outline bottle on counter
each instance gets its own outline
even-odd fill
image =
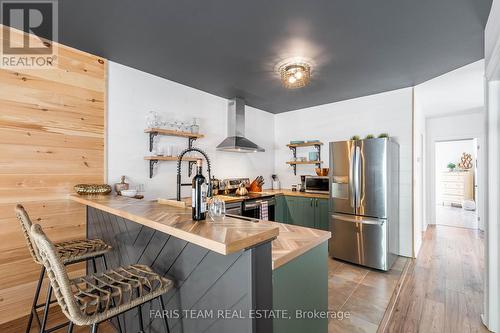
[[[192,181],[192,219],[197,221],[206,219],[207,207],[207,198],[208,186],[205,178],[202,174],[202,160],[198,158],[197,162],[197,173]]]

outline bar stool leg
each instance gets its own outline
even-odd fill
[[[74,332],[73,331],[73,326],[74,326],[73,322],[70,321],[69,323],[68,330],[67,332],[70,333]]]
[[[36,312],[36,306],[38,302],[41,287],[45,273],[45,266],[42,265],[40,272],[39,278],[36,289],[29,318],[26,330],[26,333],[29,333],[31,328],[33,317]]]
[[[40,328],[40,333],[45,333],[45,329],[47,322],[48,315],[50,304],[51,297],[52,291],[52,286],[50,283],[48,289],[47,294],[46,303],[44,311],[43,322],[42,320],[42,325]]]
[[[95,258],[93,256],[92,260],[93,270],[95,274],[97,274],[97,270]]]
[[[163,299],[161,295],[159,297],[160,305],[166,328],[167,332],[168,333],[170,333],[168,322],[168,319],[165,312],[165,308]]]
[[[102,258],[105,270],[107,271],[108,269],[108,267],[105,255],[102,255]]]
[[[142,314],[142,307],[140,304],[138,307],[139,322],[140,332],[143,333],[144,331],[143,319]]]
[[[117,315],[116,318],[118,326],[119,333],[122,333],[122,330],[120,320],[120,315]],[[105,255],[103,255],[101,256],[105,270],[106,272],[108,269],[108,267]],[[115,302],[113,298],[110,300],[112,301],[112,305],[115,306]]]
[[[91,333],[97,333],[98,328],[98,324],[96,323],[94,323],[91,328]]]

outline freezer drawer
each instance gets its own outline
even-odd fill
[[[329,242],[329,252],[332,257],[365,266],[387,271],[392,263],[388,263],[388,224],[386,219],[370,218],[352,215],[340,214],[332,214],[330,217],[330,229],[332,232],[332,237]]]

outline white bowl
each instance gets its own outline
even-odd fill
[[[137,194],[137,190],[131,189],[127,190],[123,190],[121,191],[121,195],[127,197],[135,197]]]

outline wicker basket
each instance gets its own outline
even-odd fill
[[[101,194],[105,195],[111,193],[112,189],[110,185],[104,184],[78,184],[74,186],[74,190],[75,190],[77,194],[81,195],[96,194]]]

